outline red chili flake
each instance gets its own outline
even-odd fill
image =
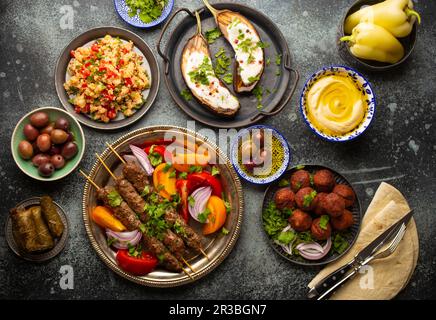
[[[262,64],[262,60],[259,60],[258,63],[261,64]]]
[[[238,61],[242,64],[243,62],[243,60]]]
[[[239,40],[237,39],[235,39],[234,43],[237,44],[238,44]]]

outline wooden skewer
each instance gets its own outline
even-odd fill
[[[193,277],[188,273],[190,272],[188,272],[183,268],[182,267],[183,272],[192,280],[193,280]]]
[[[100,190],[100,187],[86,174],[81,170],[79,170],[79,172],[98,190]]]
[[[210,261],[210,259],[207,254],[206,254],[202,248],[200,248],[200,251],[207,259],[208,260]]]
[[[181,258],[181,259],[188,267],[191,271],[195,273],[196,272],[190,264],[182,257]]]
[[[118,178],[115,175],[109,168],[100,156],[96,153],[96,155],[99,160],[104,167],[113,178],[115,180]],[[191,265],[182,257],[181,259],[183,263],[185,263],[190,270],[195,273],[195,271]],[[189,275],[188,272],[187,274]]]
[[[100,162],[112,177],[115,180],[117,180],[117,178],[114,174],[109,168],[100,156],[96,153],[95,154],[96,156]]]
[[[109,148],[119,159],[123,164],[126,164],[126,162],[116,150],[107,142],[106,143],[106,144]]]

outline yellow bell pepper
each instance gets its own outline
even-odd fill
[[[109,209],[103,206],[96,206],[93,210],[91,214],[91,216],[92,220],[100,226],[104,228],[107,228],[112,230],[113,231],[117,232],[121,232],[126,230],[126,228],[119,220],[114,217],[112,211]]]
[[[404,49],[402,45],[392,34],[382,27],[369,23],[359,23],[353,30],[352,35],[342,37],[339,41],[348,41],[349,43],[351,53],[355,56],[362,59],[372,60],[389,63],[397,63],[404,55]]]
[[[208,235],[213,233],[220,229],[225,223],[227,216],[225,205],[224,201],[220,198],[214,195],[212,195],[209,199],[207,203],[207,207],[210,211],[210,214],[208,216],[208,222],[204,225],[203,230],[203,235]]]
[[[421,24],[421,19],[419,14],[413,10],[413,2],[410,0],[387,0],[377,4],[363,8],[347,17],[345,23],[344,28],[345,34],[351,34],[355,26],[362,22],[372,23],[385,28],[396,37],[404,37],[410,34],[411,31],[416,20]]]
[[[167,167],[167,163],[162,163],[156,167],[153,173],[153,184],[156,190],[158,190],[160,195],[165,198],[170,200],[173,195],[177,193],[176,186],[176,175],[175,170],[173,166]]]

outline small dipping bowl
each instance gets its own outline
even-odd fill
[[[314,73],[306,82],[300,94],[300,112],[307,126],[317,135],[323,139],[332,142],[345,142],[353,140],[360,136],[370,125],[374,116],[376,108],[376,101],[375,94],[369,82],[358,72],[350,67],[334,65],[332,66],[327,66]],[[332,75],[336,75],[340,74],[348,76],[365,95],[367,108],[364,118],[356,128],[350,132],[344,135],[339,135],[337,136],[328,134],[315,126],[310,120],[307,113],[307,94],[315,82],[326,76]]]
[[[279,131],[271,127],[263,125],[254,125],[240,131],[233,140],[231,150],[230,159],[235,170],[241,178],[251,183],[261,185],[268,184],[280,178],[287,169],[290,162],[290,149],[286,139]],[[240,149],[240,144],[254,129],[261,130],[270,130],[272,137],[272,150],[271,154],[272,172],[270,175],[266,174],[258,175],[250,174],[249,170],[242,164]],[[282,152],[274,150],[274,146],[278,144],[281,148]]]
[[[151,21],[150,23],[146,23],[141,20],[138,15],[132,16],[129,15],[129,8],[125,0],[114,0],[114,5],[117,13],[126,23],[130,25],[138,28],[147,29],[155,27],[162,23],[168,17],[172,10],[174,6],[174,0],[169,0],[164,8],[160,17],[155,20]]]

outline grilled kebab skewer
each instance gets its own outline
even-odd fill
[[[121,196],[128,205],[137,215],[140,221],[146,224],[150,219],[149,214],[145,211],[146,203],[130,182],[122,177],[117,177],[109,168],[100,156],[96,154],[97,157],[104,167],[113,178],[116,184],[116,188]],[[183,240],[169,228],[165,228],[167,229],[160,231],[158,237],[177,259],[184,262],[194,273],[195,271],[192,266],[183,258],[187,251]]]
[[[107,186],[103,188],[98,187],[92,179],[82,171],[80,169],[80,173],[97,189],[97,197],[107,206],[112,208],[115,217],[123,223],[129,231],[136,230],[140,230],[141,222],[133,211],[124,200],[122,201],[119,206],[113,207],[110,204],[108,195],[112,192],[117,190],[112,186]],[[175,256],[171,254],[165,246],[157,238],[148,236],[146,233],[143,233],[143,241],[145,246],[156,256],[161,257],[161,264],[168,270],[176,272],[184,271],[189,277],[191,277],[182,266]]]

